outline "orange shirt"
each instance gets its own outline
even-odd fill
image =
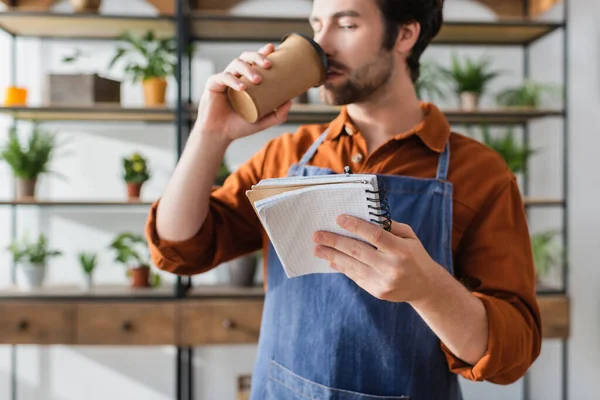
[[[403,175],[425,178],[435,177],[438,160],[446,142],[450,140],[451,155],[448,180],[453,184],[453,215],[452,246],[456,278],[484,303],[489,323],[488,353],[475,365],[469,365],[453,355],[442,342],[441,346],[446,355],[450,370],[470,380],[486,380],[501,384],[511,383],[521,378],[539,354],[541,345],[541,323],[535,288],[535,276],[529,232],[522,199],[516,179],[498,154],[477,141],[453,132],[440,110],[430,103],[422,103],[425,117],[420,124],[407,132],[399,133],[373,152],[367,154],[365,141],[350,120],[345,109],[330,124],[301,126],[295,133],[285,134],[273,140],[228,178],[224,185],[212,192],[208,217],[199,232],[188,240],[180,242],[161,240],[156,233],[155,218],[158,201],[151,208],[146,226],[146,232],[153,261],[159,268],[179,275],[191,275],[205,272],[224,262],[261,248],[267,252],[268,238],[244,192],[262,179],[285,176],[290,165],[297,162],[317,138],[329,127],[330,133],[309,164],[342,172],[345,165],[350,165],[354,173],[374,173]]]

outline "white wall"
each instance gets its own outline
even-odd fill
[[[593,130],[597,125],[599,59],[597,55],[599,3],[592,0],[570,0],[571,122],[570,174],[571,294],[573,301],[573,325],[569,373],[571,398],[587,400],[598,391],[599,351],[598,281],[594,261],[600,259],[596,228],[600,225],[596,196],[599,185],[594,161],[600,142]],[[170,348],[132,348],[54,347],[45,349],[34,346],[19,347],[19,399],[62,400],[120,398],[169,399],[174,397],[174,350]],[[143,193],[143,198],[152,199],[160,194],[175,164],[174,128],[170,125],[133,123],[122,124],[50,123],[45,125],[57,130],[70,140],[71,156],[57,161],[55,168],[68,176],[67,183],[51,177],[42,181],[39,194],[52,198],[121,199],[125,194],[119,175],[120,157],[136,150],[148,156],[155,174]],[[50,264],[49,282],[78,284],[82,280],[73,254],[82,249],[102,251],[114,233],[126,229],[142,229],[146,214],[142,207],[138,212],[96,209],[48,210],[22,209],[19,213],[19,231],[42,229],[50,235],[51,244],[64,250],[67,256]],[[93,54],[93,60],[83,60],[78,68],[92,72],[97,65],[101,72],[114,50],[114,42],[57,42],[20,39],[18,57],[19,67],[18,82],[30,88],[32,106],[41,100],[40,83],[45,73],[67,71],[58,61],[73,44]],[[197,399],[234,399],[235,376],[251,372],[256,350],[255,346],[215,347],[195,351]],[[561,120],[552,119],[535,123],[532,128],[533,145],[545,150],[532,160],[532,196],[560,197],[562,192]],[[546,341],[540,358],[531,369],[531,399],[551,400],[560,398],[560,345],[554,341]],[[203,79],[213,71],[220,70],[233,58],[254,45],[212,44],[199,44],[194,66],[194,100],[199,97]],[[561,34],[556,34],[532,47],[532,73],[541,80],[562,83]],[[460,54],[479,55],[486,51],[494,56],[497,67],[512,72],[494,83],[491,92],[520,81],[522,54],[518,49],[461,49]],[[246,160],[270,138],[295,128],[289,124],[234,143],[227,152],[226,161],[233,169]],[[508,387],[463,381],[466,399],[520,399],[522,391],[522,381]],[[493,18],[484,8],[466,0],[447,0],[447,18]],[[102,13],[153,13],[152,8],[142,0],[105,0]],[[561,213],[556,210],[537,210],[531,213],[531,231],[560,227]],[[105,251],[97,275],[98,283],[126,283],[122,268],[115,266]],[[10,366],[9,348],[0,346],[0,398],[8,398]],[[9,209],[0,207],[0,247],[9,242],[11,226]],[[141,105],[141,87],[126,84],[123,91],[124,105]],[[5,199],[12,195],[10,173],[4,165],[0,163],[0,196]],[[448,62],[451,48],[431,47],[423,58]],[[306,0],[276,2],[280,10],[306,12]],[[0,62],[0,90],[7,86],[9,75],[8,62]],[[223,279],[222,271],[215,271],[195,279],[196,282],[216,282]],[[9,48],[7,35],[0,35],[0,60],[6,60]],[[0,287],[9,283],[8,267],[0,270]],[[6,252],[0,252],[0,264],[9,265],[10,260]],[[69,5],[64,0],[55,11],[69,11]],[[0,130],[11,122],[0,118]],[[169,89],[170,102],[174,99],[174,84]],[[560,7],[548,14],[560,15]],[[111,76],[120,78],[116,70]]]

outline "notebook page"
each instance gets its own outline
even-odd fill
[[[334,174],[332,175],[304,176],[296,177],[297,176],[278,178],[273,178],[261,180],[258,184],[253,186],[253,189],[258,188],[276,186],[295,186],[323,184],[359,183],[370,183],[376,191],[377,189],[377,179],[376,175],[368,174]]]
[[[328,262],[314,256],[314,249],[316,245],[313,241],[313,236],[316,231],[322,230],[340,234],[361,240],[356,236],[338,226],[336,220],[340,214],[349,214],[367,221],[371,219],[366,190],[373,190],[373,186],[366,184],[342,184],[338,185],[314,186],[285,193],[256,202],[255,206],[262,223],[266,230],[281,261],[287,276],[291,278],[313,273],[336,273],[330,267]]]

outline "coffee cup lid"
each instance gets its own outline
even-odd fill
[[[324,83],[326,79],[326,75],[329,68],[327,55],[320,45],[310,37],[304,34],[299,33],[295,32],[291,32],[283,36],[283,37],[279,43],[283,43],[288,37],[292,35],[296,35],[301,37],[308,41],[313,47],[317,53],[320,59],[325,72],[325,78],[314,87],[320,86]]]

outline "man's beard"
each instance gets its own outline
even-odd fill
[[[326,82],[321,88],[321,97],[323,102],[330,105],[343,105],[355,103],[360,103],[365,101],[387,84],[392,74],[394,65],[394,60],[392,54],[387,52],[383,52],[382,56],[372,62],[362,66],[356,70],[350,71],[346,67],[332,60],[331,65],[337,70],[345,73],[347,77],[344,83],[337,84]]]

